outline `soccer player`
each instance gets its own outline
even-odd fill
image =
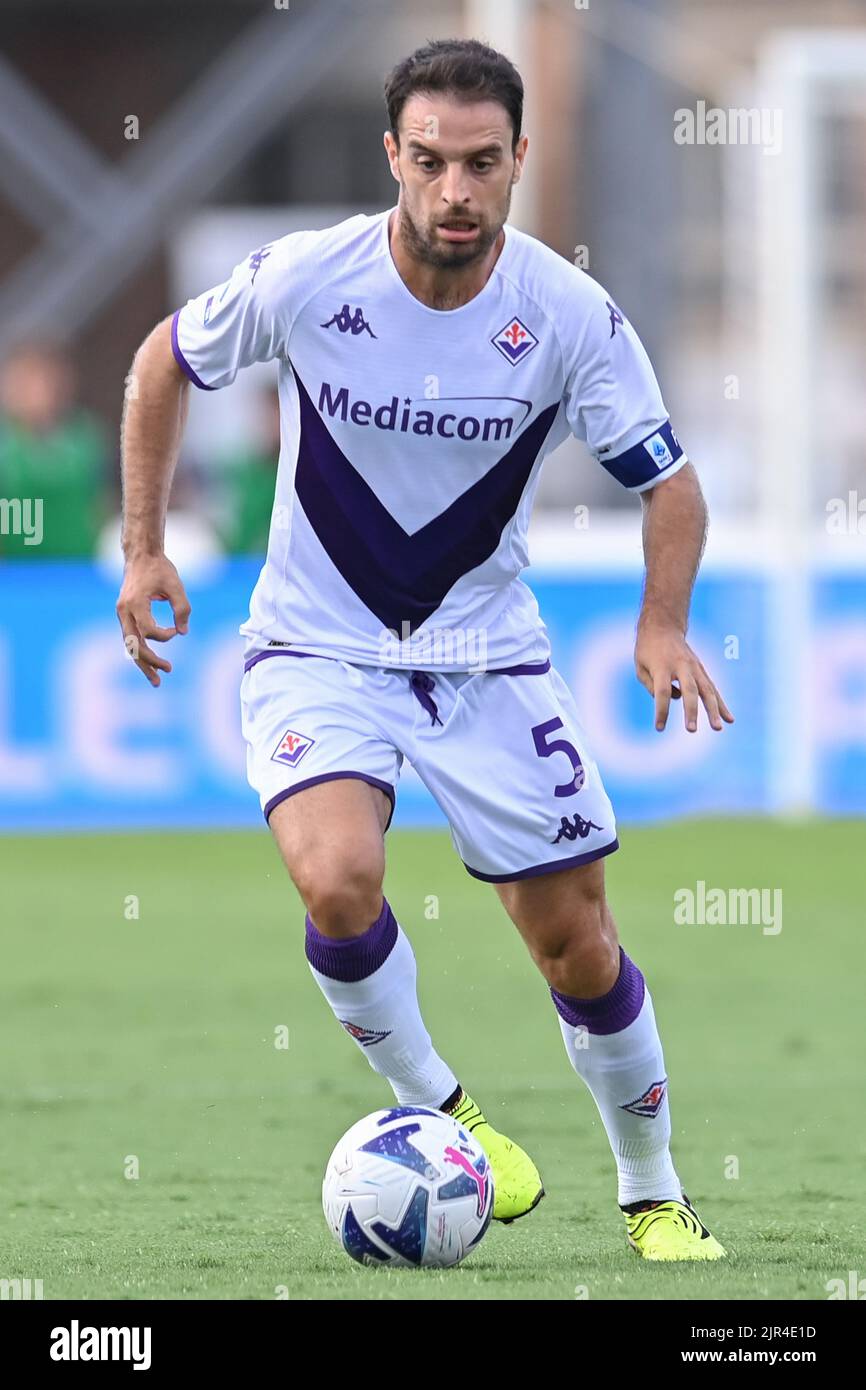
[[[495,1179],[494,1219],[508,1222],[531,1211],[545,1193],[537,1168],[521,1147],[493,1129],[431,1040],[418,1007],[413,947],[382,895],[385,841],[402,760],[407,757],[448,817],[455,846],[470,874],[493,885],[548,984],[570,1063],[594,1096],[614,1154],[628,1241],[641,1256],[656,1260],[716,1259],[726,1253],[694,1212],[672,1162],[666,1070],[650,994],[638,965],[623,951],[604,894],[603,859],[618,847],[613,813],[566,682],[551,666],[549,641],[532,593],[518,576],[527,562],[526,529],[544,457],[572,432],[643,505],[646,579],[635,652],[637,676],[653,697],[656,729],[664,729],[672,698],[681,699],[687,729],[695,731],[701,706],[716,731],[733,717],[685,637],[690,595],[706,531],[699,483],[672,429],[650,362],[626,316],[597,282],[537,240],[507,225],[511,194],[527,156],[521,76],[506,58],[476,41],[440,41],[400,62],[386,83],[386,154],[400,193],[394,209],[273,240],[153,330],[137,354],[124,423],[125,576],[117,607],[125,640],[153,686],[172,666],[150,646],[187,631],[190,609],[179,575],[163,550],[164,517],[190,389],[220,390],[251,362],[278,362],[283,442],[267,558],[252,597],[240,698],[250,781],[306,910],[306,955],[314,978],[337,1019],[404,1106],[429,1106],[452,1114],[482,1141]],[[174,627],[154,623],[152,599],[169,599]]]

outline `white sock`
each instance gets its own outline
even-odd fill
[[[551,991],[558,1012],[561,1031],[570,1062],[587,1085],[598,1107],[618,1167],[618,1202],[622,1206],[643,1200],[674,1198],[681,1201],[683,1192],[669,1151],[671,1125],[663,1054],[650,995],[641,972],[621,949],[621,972],[610,993],[597,999],[578,999]]]
[[[395,919],[385,899],[380,916],[363,935],[345,940],[333,940],[319,933],[308,915],[306,921],[306,954],[313,975],[339,1022],[360,1047],[372,1068],[389,1081],[398,1104],[438,1107],[453,1095],[459,1084],[455,1075],[435,1051],[421,1016],[416,991],[416,960],[409,940]]]

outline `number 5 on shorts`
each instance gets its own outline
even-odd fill
[[[531,731],[536,751],[539,757],[546,758],[559,750],[569,757],[573,770],[572,780],[564,784],[557,785],[554,789],[554,796],[559,797],[568,797],[580,791],[584,784],[585,770],[575,747],[566,739],[550,739],[549,736],[565,726],[560,718],[556,717],[533,727]]]

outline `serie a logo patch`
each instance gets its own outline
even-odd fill
[[[280,741],[271,757],[272,761],[292,767],[297,765],[313,745],[315,740],[294,730],[287,730]]]
[[[644,442],[643,446],[650,455],[656,465],[660,469],[673,461],[673,454],[660,433],[656,433]]]

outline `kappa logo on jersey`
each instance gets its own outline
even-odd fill
[[[340,333],[350,332],[354,337],[365,331],[373,338],[378,338],[364,317],[362,309],[358,307],[352,315],[349,304],[344,304],[339,313],[335,313],[330,320],[319,326],[326,328],[336,325]]]
[[[619,1106],[624,1110],[640,1116],[655,1118],[658,1114],[666,1095],[667,1077],[653,1083],[641,1096],[629,1103]]]
[[[252,254],[249,259],[249,268],[252,270],[251,283],[254,283],[257,274],[264,260],[269,257],[272,243],[268,243]]]
[[[600,830],[604,827],[596,825],[590,820],[583,819],[580,815],[576,814],[570,821],[568,817],[563,816],[556,837],[551,843],[556,844],[562,839],[573,841],[577,838],[586,838],[592,830]]]
[[[617,307],[610,300],[606,300],[606,306],[609,311],[611,326],[610,338],[613,338],[617,327],[624,325],[624,319]]]
[[[644,441],[644,447],[660,470],[673,461],[673,454],[659,432]]]
[[[287,730],[272,755],[271,760],[283,764],[293,767],[297,765],[313,745],[315,740],[295,731]]]
[[[367,1047],[383,1040],[389,1036],[392,1030],[376,1031],[345,1020],[339,1020],[344,1029],[362,1046]]]
[[[505,358],[513,365],[524,359],[538,344],[539,340],[535,336],[516,316],[497,334],[490,341]]]

